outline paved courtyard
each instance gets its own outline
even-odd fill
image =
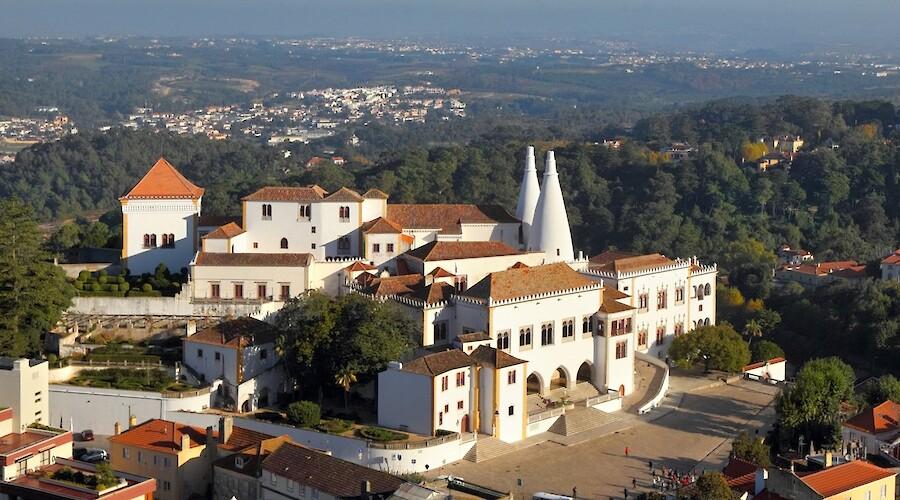
[[[656,469],[665,465],[679,471],[721,469],[727,460],[731,439],[743,429],[753,430],[767,428],[774,419],[773,399],[778,389],[755,382],[741,381],[736,383],[685,393],[678,409],[661,416],[638,417],[633,415],[623,416],[631,425],[621,425],[619,431],[612,427],[609,434],[566,446],[564,439],[554,439],[478,464],[462,461],[428,473],[429,477],[450,474],[493,488],[512,492],[518,497],[530,498],[533,492],[543,491],[569,495],[576,486],[579,498],[623,498],[624,488],[632,489],[632,478],[638,481],[640,491],[650,491],[646,486],[650,477],[648,461],[652,461]],[[517,479],[523,479],[523,488],[516,487]],[[629,457],[624,454],[625,446],[629,448]],[[658,415],[666,410],[657,409]]]

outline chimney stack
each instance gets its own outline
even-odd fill
[[[180,450],[182,451],[190,449],[190,443],[191,441],[190,436],[187,432],[183,432],[181,435],[180,446]]]
[[[133,428],[138,425],[137,424],[137,417],[134,415],[130,415],[128,421],[129,429]]]
[[[225,444],[229,440],[233,430],[233,418],[230,416],[226,416],[224,417],[220,417],[219,422],[219,444]]]
[[[571,234],[564,199],[559,180],[554,151],[548,151],[546,156],[543,182],[535,211],[531,235],[528,240],[528,249],[544,252],[547,259],[550,263],[561,262],[570,262],[574,260],[574,253]]]
[[[371,483],[367,480],[363,480],[360,484],[360,496],[361,500],[369,500],[371,497]]]
[[[114,424],[114,435],[119,435],[121,432],[121,426],[119,422],[117,420]]]
[[[535,212],[540,192],[535,162],[534,147],[528,146],[526,153],[525,167],[521,184],[516,212],[516,216],[521,222],[522,225],[521,244],[528,246],[531,235],[531,231],[534,220]]]
[[[832,467],[833,463],[833,455],[832,451],[826,451],[824,454],[824,468],[828,468]]]

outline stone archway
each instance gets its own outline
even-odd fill
[[[560,366],[551,374],[550,385],[550,389],[568,388],[570,379],[568,373],[564,367]]]
[[[537,372],[534,372],[528,376],[527,381],[527,395],[536,394],[543,394],[544,390],[544,385],[543,380]]]
[[[576,377],[576,382],[592,382],[593,377],[592,374],[592,366],[590,362],[584,361],[580,366],[577,372]]]

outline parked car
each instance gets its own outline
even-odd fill
[[[81,432],[81,439],[84,441],[93,441],[94,439],[94,434],[92,430],[90,429],[86,429]]]
[[[79,460],[90,463],[95,463],[104,462],[109,460],[109,455],[107,451],[100,449],[89,449]]]
[[[90,451],[90,449],[88,448],[73,448],[73,458],[76,460],[81,460],[82,457]]]

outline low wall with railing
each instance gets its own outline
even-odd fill
[[[636,360],[644,361],[663,369],[664,371],[662,382],[653,397],[638,409],[638,414],[644,414],[659,406],[668,392],[669,386],[669,367],[665,362],[653,356],[635,351]]]
[[[68,360],[66,366],[48,370],[48,382],[51,384],[61,384],[77,376],[81,372],[85,370],[103,370],[113,368],[144,369],[165,370],[173,378],[177,378],[177,369],[169,365],[165,365],[160,362],[153,363],[147,362],[128,362],[124,361],[120,362],[108,361],[82,361]]]

